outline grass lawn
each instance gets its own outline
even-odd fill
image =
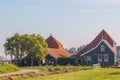
[[[50,75],[46,76],[40,77],[29,79],[26,80],[120,80],[120,69],[114,68],[97,68],[95,69],[85,70],[83,71],[73,72],[61,74]]]
[[[10,64],[5,63],[4,65],[0,64],[0,75],[2,73],[13,72],[19,70],[19,68],[17,66]]]

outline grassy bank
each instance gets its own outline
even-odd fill
[[[21,69],[25,69],[23,68],[28,69],[37,69],[43,71],[51,71],[49,72],[54,71],[64,71],[62,72],[66,71],[70,71],[68,72],[73,71],[86,70],[93,68],[90,66],[34,66],[32,67],[21,67]]]
[[[13,72],[18,70],[20,69],[16,66],[11,64],[3,64],[5,65],[0,64],[0,74],[4,73]]]
[[[24,74],[16,75],[12,75],[6,78],[7,77],[3,77],[0,79],[5,80],[9,80],[7,79],[14,80],[23,80],[29,78],[34,78],[39,76],[39,77],[51,75],[56,74],[61,74],[71,72],[81,71],[91,69],[91,67],[76,66],[75,66],[39,66],[35,67],[23,67],[20,69],[35,69],[40,70],[40,71],[36,73],[34,72]]]
[[[96,68],[98,69],[93,69],[81,71],[68,73],[62,74],[58,74],[46,76],[40,77],[29,79],[26,80],[120,80],[120,69],[112,68]]]

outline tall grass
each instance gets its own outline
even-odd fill
[[[27,69],[25,68],[30,69],[38,69],[42,71],[67,71],[65,70],[70,71],[76,71],[83,70],[87,70],[93,68],[90,66],[35,66],[31,67],[21,67],[23,68]]]

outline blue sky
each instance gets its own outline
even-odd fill
[[[17,32],[20,33],[24,34],[25,33],[31,33],[40,34],[47,38],[51,32],[55,38],[56,37],[59,41],[61,41],[63,43],[64,47],[68,48],[73,47],[71,46],[77,47],[81,45],[87,44],[103,29],[105,29],[113,38],[117,43],[119,46],[120,44],[120,0],[0,0],[0,35],[1,33],[0,40],[0,49],[1,47],[0,53],[3,53],[3,48],[2,46],[5,41],[6,37],[8,37],[12,35]]]

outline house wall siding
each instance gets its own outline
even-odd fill
[[[115,55],[107,45],[103,42],[101,42],[98,47],[84,55],[80,57],[80,64],[83,65],[92,65],[98,63],[99,63],[98,60],[98,55],[102,55],[102,62],[100,62],[102,66],[106,66],[113,65],[116,63],[115,59]],[[105,62],[104,59],[104,55],[107,54],[108,54],[108,62]],[[99,46],[104,45],[105,45],[105,51],[103,52],[101,52],[101,47]],[[91,57],[91,60],[89,61],[84,58],[87,57]]]

